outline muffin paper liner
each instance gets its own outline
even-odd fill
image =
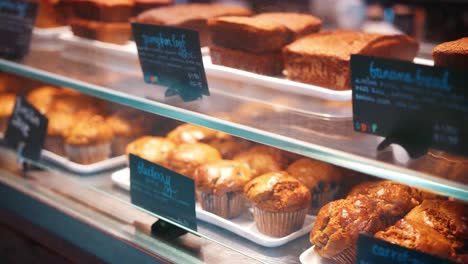
[[[48,150],[58,155],[62,156],[66,156],[65,150],[64,147],[64,142],[63,137],[59,136],[47,136],[44,145],[44,149]]]
[[[67,156],[71,161],[76,162],[82,164],[91,164],[100,161],[104,160],[110,157],[111,151],[111,143],[102,143],[104,144],[79,146],[71,145],[65,145],[65,151]]]
[[[203,209],[210,212],[227,219],[234,218],[238,216],[243,212],[245,208],[245,204],[244,197],[242,193],[230,192],[222,196],[214,195],[210,193],[206,193],[200,192],[199,200]]]
[[[353,264],[356,262],[357,256],[357,247],[355,246],[351,246],[344,250],[339,254],[332,258],[336,263],[345,264]]]
[[[260,209],[256,207],[253,207],[254,211],[254,218],[256,225],[257,229],[262,233],[266,235],[277,237],[282,237],[290,234],[298,230],[303,226],[308,209],[309,208],[305,208],[297,211],[291,212],[271,212]]]
[[[312,192],[312,197],[311,206],[309,209],[309,214],[316,215],[320,209],[322,207],[336,198],[340,190],[339,186],[334,186],[336,187],[331,188],[331,190],[327,192]]]

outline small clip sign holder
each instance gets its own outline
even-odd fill
[[[357,257],[356,263],[359,264],[413,264],[417,263],[424,264],[453,264],[453,262],[438,257],[390,243],[361,233],[358,238]]]
[[[38,4],[32,1],[22,0],[0,0],[0,57],[11,59],[20,59],[28,53],[33,29],[38,8]]]
[[[386,137],[384,141],[378,146],[378,150],[382,150],[391,144],[398,144],[405,148],[411,158],[417,158],[427,153],[429,148],[434,148],[462,155],[468,155],[468,90],[465,86],[468,82],[468,76],[467,72],[441,67],[434,67],[415,64],[410,62],[370,57],[359,55],[351,55],[351,77],[353,97],[353,119],[355,131]]]
[[[198,32],[191,30],[181,28],[144,24],[132,23],[132,28],[133,36],[137,46],[138,54],[140,63],[144,77],[144,81],[149,84],[160,85],[164,86],[168,88],[165,93],[165,97],[179,95],[184,102],[193,101],[203,97],[203,95],[209,96],[208,85],[204,69]]]
[[[132,203],[158,215],[159,219],[156,223],[152,225],[152,233],[158,236],[170,239],[175,238],[188,232],[185,230],[197,231],[197,223],[195,209],[195,187],[194,180],[186,177],[175,172],[134,155],[130,154],[129,160],[130,172],[130,194]],[[181,228],[171,223],[176,223],[185,228]]]
[[[27,169],[27,165],[24,161],[25,158],[30,160],[37,161],[40,159],[41,151],[44,144],[48,125],[48,119],[35,108],[27,102],[25,98],[21,96],[17,96],[13,113],[9,120],[5,134],[4,141],[7,146],[17,150],[18,163],[22,165],[25,170]]]

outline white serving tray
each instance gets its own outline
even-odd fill
[[[127,161],[126,155],[117,156],[112,158],[91,164],[86,165],[77,163],[69,160],[65,157],[63,157],[47,150],[43,149],[41,153],[42,158],[60,166],[70,171],[81,174],[90,174],[99,172],[115,168],[121,166],[125,165]]]
[[[196,209],[196,215],[198,219],[223,228],[249,240],[257,244],[267,247],[277,247],[285,244],[310,232],[311,229],[315,220],[315,216],[307,215],[303,227],[299,230],[287,236],[279,238],[268,236],[260,233],[257,229],[251,215],[247,212],[240,216],[234,219],[225,219],[216,215],[203,210],[197,202]],[[130,190],[130,172],[129,167],[115,172],[111,175],[112,181],[118,186],[128,191]]]
[[[299,258],[301,264],[334,264],[336,263],[332,260],[327,259],[323,258],[316,254],[314,250],[314,246],[312,246],[301,254]]]
[[[103,42],[95,40],[89,39],[84,38],[76,36],[71,32],[67,32],[69,33],[59,35],[59,39],[65,42],[69,45],[81,48],[88,48],[99,49],[100,51],[104,51],[108,53],[114,53],[121,56],[123,53],[128,54],[133,56],[133,55],[137,54],[137,50],[135,42],[129,41],[124,45],[120,45],[116,44]]]
[[[35,27],[33,30],[33,35],[36,36],[46,38],[53,38],[57,37],[62,34],[70,32],[70,27],[68,26],[60,26],[62,27],[45,28],[41,28]]]

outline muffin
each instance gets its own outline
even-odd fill
[[[176,148],[176,145],[171,141],[165,138],[159,137],[145,136],[135,140],[128,144],[126,148],[126,152],[127,156],[131,153],[144,159],[162,166],[167,166],[169,154]]]
[[[36,88],[29,93],[26,98],[28,102],[34,106],[37,110],[43,114],[47,113],[47,112],[52,104],[57,94],[61,91],[59,88],[51,86],[42,86],[37,88]]]
[[[212,140],[217,139],[221,139],[230,138],[231,136],[222,132],[220,132],[208,128],[195,125],[187,123],[179,126],[175,128],[175,129],[168,133],[167,138],[171,140],[177,144],[188,143],[190,144],[199,142],[206,143]]]
[[[320,209],[310,235],[310,242],[315,245],[314,250],[320,257],[331,259],[339,263],[355,263],[357,246],[358,235],[361,233],[372,235],[378,231],[383,230],[386,226],[382,223],[377,205],[370,197],[360,195],[344,199],[336,200],[327,204]]]
[[[65,153],[70,160],[81,164],[89,164],[104,160],[110,157],[111,153],[111,143],[113,136],[113,130],[105,123],[105,119],[101,116],[95,115],[89,118],[82,118],[68,129],[64,132],[65,148]]]
[[[13,113],[16,100],[16,95],[12,93],[6,93],[4,94],[0,94],[0,133],[5,133],[6,131],[9,119],[12,114]]]
[[[443,258],[448,259],[453,257],[455,253],[449,241],[442,235],[422,222],[407,220],[406,218],[398,221],[395,225],[390,227],[384,231],[376,232],[375,237],[400,246],[420,251]]]
[[[195,172],[194,177],[197,193],[199,193],[200,201],[202,208],[207,211],[228,219],[237,217],[245,210],[245,203],[243,191],[244,186],[252,177],[250,170],[247,164],[240,162],[229,160],[221,160],[201,165]]]
[[[138,137],[142,136],[151,132],[151,126],[147,126],[148,121],[144,115],[130,115],[123,112],[118,112],[106,118],[106,122],[113,131],[114,137],[111,147],[112,151],[112,155],[116,156],[125,154],[127,145]]]
[[[65,90],[64,92],[60,92],[55,98],[49,107],[49,111],[68,113],[75,113],[81,110],[85,109],[90,112],[94,112],[95,114],[99,114],[103,111],[101,104],[99,104],[97,100],[91,97],[87,96],[83,94],[76,93]]]
[[[313,198],[311,203],[310,212],[315,215],[321,207],[327,203],[335,199],[339,191],[340,184],[342,177],[342,170],[336,166],[316,160],[308,158],[302,158],[289,165],[287,169],[288,173],[299,180],[307,186],[311,192]]]
[[[245,150],[250,146],[250,142],[246,140],[241,139],[237,139],[233,137],[229,137],[227,138],[217,138],[208,142],[209,145],[215,148],[219,151],[223,158],[224,159],[232,159],[238,154]]]
[[[254,218],[257,229],[263,234],[275,237],[281,237],[286,236],[298,230],[303,226],[306,214],[310,204],[311,198],[311,194],[307,187],[299,181],[282,170],[281,172],[274,172],[265,174],[253,179],[245,185],[244,190],[247,199],[252,205],[254,214]]]
[[[262,145],[257,145],[244,152],[240,153],[234,157],[234,160],[247,163],[252,171],[254,177],[267,173],[271,172],[280,171],[284,169],[287,165],[287,160],[284,156],[281,150],[266,146]]]
[[[47,136],[44,144],[44,148],[58,155],[65,156],[64,139],[63,137],[65,133],[76,121],[72,114],[54,111],[47,114],[48,121]]]
[[[206,144],[202,143],[195,143],[191,144],[182,144],[176,147],[169,156],[168,163],[168,168],[177,172],[187,177],[193,178],[195,172],[198,167],[204,164],[213,162],[221,160],[221,154],[214,148]]]

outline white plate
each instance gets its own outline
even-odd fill
[[[335,262],[333,260],[325,259],[316,254],[314,250],[314,246],[312,246],[301,254],[299,258],[301,264],[335,264]]]
[[[41,28],[35,27],[33,30],[33,35],[40,37],[44,37],[51,38],[59,36],[61,34],[63,34],[71,31],[69,26],[60,26],[62,27],[45,28]]]
[[[232,232],[253,242],[266,247],[277,247],[285,244],[310,232],[316,217],[307,214],[303,227],[299,230],[287,236],[279,238],[268,236],[260,233],[257,229],[251,215],[247,212],[240,216],[234,219],[225,219],[216,215],[203,210],[197,202],[196,211],[196,215],[198,219],[220,227]],[[115,172],[111,176],[113,182],[118,186],[126,190],[130,191],[130,172],[129,167]]]
[[[86,165],[77,163],[71,161],[66,158],[49,151],[43,149],[42,152],[41,157],[46,160],[50,161],[70,171],[82,174],[88,174],[95,173],[111,169],[122,166],[126,163],[127,159],[126,155],[117,156],[112,158],[91,164]]]

